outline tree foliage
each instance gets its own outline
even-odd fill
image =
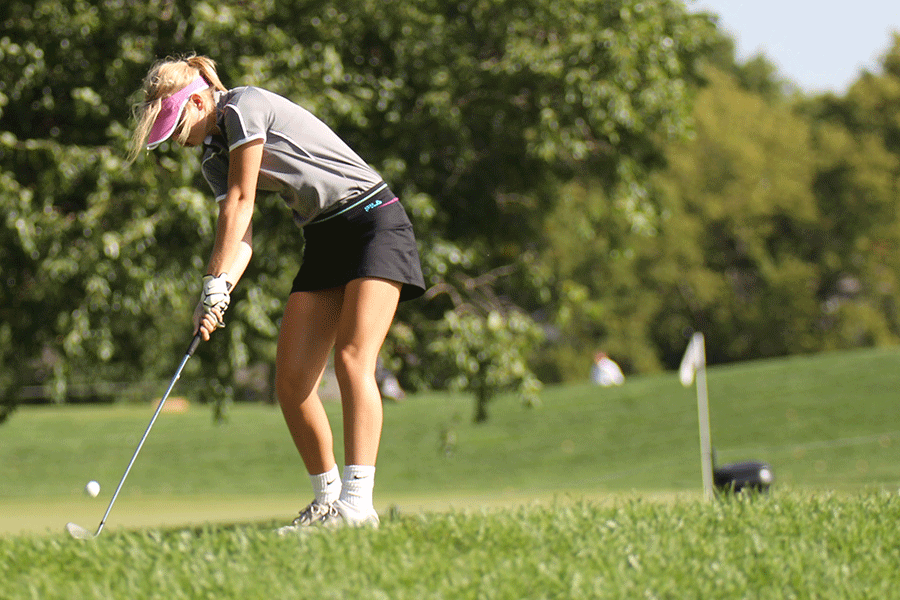
[[[703,330],[707,335],[709,360],[719,362],[897,342],[900,331],[896,308],[898,264],[893,249],[900,243],[896,196],[900,163],[880,135],[861,130],[855,133],[831,119],[811,119],[802,102],[793,106],[768,94],[748,92],[742,81],[717,73],[699,97],[696,109],[697,131],[694,141],[673,147],[670,168],[660,180],[669,214],[661,233],[668,252],[661,256],[663,264],[674,258],[680,266],[666,284],[665,311],[657,317],[653,339],[668,365],[676,365],[685,330]]]
[[[897,342],[900,331],[896,302],[900,269],[896,251],[900,230],[896,202],[900,173],[892,126],[899,113],[897,74],[891,70],[900,47],[896,42],[884,57],[884,73],[864,75],[845,97],[795,97],[759,56],[744,65],[733,64],[733,49],[727,44],[713,45],[727,57],[711,56],[705,82],[694,105],[692,138],[667,145],[667,167],[655,175],[651,195],[657,209],[646,230],[636,230],[611,203],[603,183],[584,178],[566,188],[545,221],[542,264],[557,284],[545,307],[559,343],[547,351],[542,365],[564,377],[588,371],[590,351],[599,345],[628,368],[641,371],[678,366],[689,332],[699,330],[706,334],[708,359],[713,363]]]
[[[676,366],[690,330],[705,331],[711,363],[893,342],[900,336],[896,301],[900,279],[900,226],[896,205],[900,170],[900,36],[895,35],[877,73],[864,73],[844,96],[802,97],[762,55],[740,64],[731,39],[716,30],[710,17],[688,13],[681,2],[571,0],[259,1],[10,0],[0,7],[0,276],[0,395],[7,407],[21,384],[43,381],[61,402],[73,383],[166,378],[189,337],[189,318],[212,239],[216,207],[199,174],[197,154],[167,145],[127,168],[123,161],[135,90],[154,59],[195,51],[217,59],[225,85],[260,85],[295,100],[318,114],[382,173],[413,216],[429,291],[425,299],[402,305],[386,346],[386,360],[408,386],[451,386],[474,393],[477,419],[486,418],[491,398],[511,388],[533,399],[540,381],[582,376],[597,345],[635,372]],[[283,301],[304,244],[276,198],[261,197],[255,221],[255,255],[223,329],[188,368],[215,397],[227,396],[239,368],[271,360]]]
[[[550,280],[536,268],[544,214],[555,205],[557,183],[587,172],[602,182],[617,210],[636,221],[645,210],[647,176],[661,161],[665,140],[684,133],[697,65],[712,30],[706,19],[688,14],[681,2],[548,0],[424,2],[307,0],[298,2],[75,0],[71,2],[10,0],[0,8],[0,117],[0,184],[3,292],[0,298],[0,383],[8,391],[37,377],[48,377],[61,400],[71,380],[153,378],[168,370],[186,340],[198,274],[210,246],[215,207],[198,176],[197,156],[168,146],[127,169],[122,161],[134,91],[154,59],[192,51],[215,57],[226,85],[258,84],[296,100],[323,118],[380,170],[403,199],[415,220],[429,284],[456,290],[402,309],[390,346],[409,355],[404,369],[407,381],[425,381],[435,335],[463,336],[453,322],[491,333],[503,322],[512,336],[477,336],[455,346],[445,364],[480,365],[466,374],[466,388],[486,396],[517,381],[529,389],[535,380],[524,369],[534,325],[527,325]],[[285,226],[276,201],[262,199],[257,221],[255,259],[235,303],[228,327],[206,353],[219,359],[200,361],[209,378],[226,379],[249,361],[270,358],[280,306],[302,245],[302,237]],[[508,275],[492,283],[493,305],[459,282],[499,269]]]

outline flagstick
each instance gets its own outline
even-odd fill
[[[699,432],[701,451],[701,458],[702,478],[705,498],[708,502],[713,499],[713,470],[710,431],[708,397],[706,379],[706,370],[705,345],[701,340],[700,349],[701,355],[696,376],[698,411]]]

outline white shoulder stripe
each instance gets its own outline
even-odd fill
[[[226,104],[223,110],[232,110],[238,118],[241,128],[242,132],[246,132],[246,127],[244,119],[242,114],[240,110],[235,105],[231,104]]]
[[[253,136],[243,138],[235,142],[229,146],[229,152],[240,146],[244,145],[252,141],[259,140],[265,141],[266,137],[264,133],[260,133]]]
[[[278,137],[284,140],[296,148],[301,149],[304,147],[292,138],[284,133],[279,131],[271,131],[272,137]]]

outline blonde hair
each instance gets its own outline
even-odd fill
[[[133,162],[145,148],[148,136],[161,109],[162,100],[189,85],[198,75],[203,77],[211,88],[204,91],[212,100],[212,91],[226,91],[216,72],[215,63],[210,57],[191,55],[180,58],[169,58],[156,62],[151,68],[141,86],[145,99],[134,107],[135,128],[129,146],[128,159],[129,163]],[[189,129],[185,127],[175,139],[180,143],[184,143],[189,133]],[[196,110],[189,103],[182,118],[183,123],[189,110]]]

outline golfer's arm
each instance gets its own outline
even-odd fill
[[[238,251],[232,264],[231,269],[227,270],[228,275],[227,280],[231,283],[233,287],[237,285],[248,265],[252,256],[252,221],[251,221],[242,240],[239,244]]]
[[[215,243],[206,273],[217,276],[222,273],[228,273],[228,280],[235,285],[247,267],[252,254],[252,218],[254,209],[256,189],[261,162],[263,145],[261,139],[238,147],[231,151],[229,163],[228,190],[225,198],[220,202]]]

